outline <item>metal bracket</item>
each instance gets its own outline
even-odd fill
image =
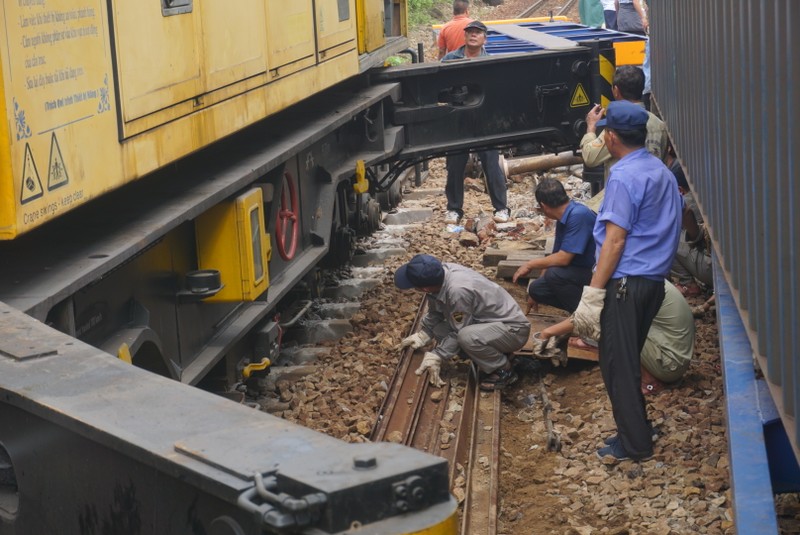
[[[162,14],[164,17],[168,16],[191,13],[193,9],[193,0],[160,0],[161,4]]]
[[[59,354],[59,349],[50,342],[52,333],[52,329],[43,324],[0,302],[0,355],[20,361],[30,359],[51,356]]]

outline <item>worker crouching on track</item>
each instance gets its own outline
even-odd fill
[[[668,385],[679,380],[688,370],[694,350],[695,327],[693,314],[691,309],[679,290],[670,281],[665,281],[665,295],[662,303],[651,324],[641,354],[641,391],[643,395],[656,394]],[[566,340],[573,330],[572,318],[548,327],[534,335],[533,353],[539,357],[550,358],[559,364],[564,364],[566,359]]]
[[[522,348],[528,339],[531,325],[516,300],[503,288],[473,270],[454,263],[443,263],[431,255],[419,254],[395,272],[395,285],[401,289],[415,289],[426,294],[428,311],[422,322],[422,330],[401,341],[401,347],[421,348],[434,339],[437,343],[435,348],[425,353],[421,366],[416,371],[417,376],[428,370],[430,383],[436,386],[444,386],[440,373],[442,361],[462,353],[471,359],[481,372],[480,388],[484,390],[497,390],[513,384],[517,378],[512,366],[510,354]]]

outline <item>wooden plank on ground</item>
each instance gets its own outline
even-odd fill
[[[554,316],[541,314],[529,314],[528,318],[532,326],[529,340],[516,354],[522,356],[532,356],[533,339],[533,335],[552,325],[564,320],[565,317]],[[567,349],[567,355],[570,359],[575,358],[581,360],[593,361],[597,362],[599,359],[598,349],[594,348],[586,349],[574,347],[570,345]]]

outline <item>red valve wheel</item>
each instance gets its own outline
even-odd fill
[[[293,176],[288,172],[284,172],[279,210],[277,214],[275,232],[278,252],[284,260],[291,260],[295,256],[299,232],[299,205],[296,185]]]

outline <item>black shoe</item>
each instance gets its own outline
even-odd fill
[[[489,391],[499,390],[512,385],[517,381],[518,377],[516,373],[510,365],[508,369],[500,369],[496,370],[490,374],[484,376],[479,385],[480,390]]]
[[[604,440],[604,444],[608,445],[612,445],[614,443],[619,441],[619,434],[615,434],[605,439]],[[651,437],[652,442],[656,442],[659,437],[657,428],[656,428],[651,425],[650,427]]]
[[[597,454],[598,458],[602,459],[605,457],[612,457],[617,461],[631,460],[644,461],[653,457],[652,452],[643,456],[635,457],[629,455],[619,440],[617,440],[611,444],[597,450]]]

